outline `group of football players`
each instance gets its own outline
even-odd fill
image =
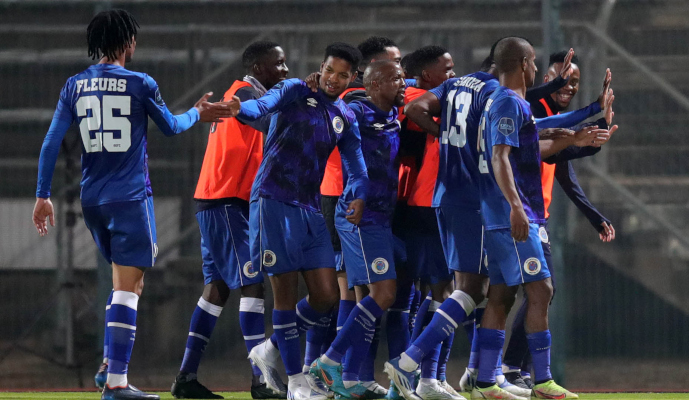
[[[458,387],[477,399],[579,398],[553,381],[550,371],[551,336],[548,327],[548,308],[554,293],[547,220],[554,178],[588,218],[604,242],[615,239],[614,227],[585,198],[569,160],[594,155],[615,131],[610,70],[606,71],[600,96],[586,108],[564,113],[579,88],[580,73],[573,50],[553,53],[542,85],[533,87],[537,71],[533,46],[527,39],[514,36],[498,39],[478,71],[456,78],[451,54],[441,46],[425,46],[403,57],[397,45],[388,38],[372,36],[356,47],[339,41],[326,47],[320,70],[303,79],[288,79],[287,55],[277,42],[261,41],[249,44],[241,57],[246,76],[233,82],[220,101],[210,104],[208,92],[186,113],[174,116],[168,110],[152,77],[123,68],[135,52],[138,23],[127,11],[111,9],[95,16],[87,30],[89,55],[100,62],[67,80],[41,152],[34,224],[42,236],[55,218],[49,190],[60,144],[71,123],[78,123],[83,144],[82,204],[84,220],[102,254],[113,265],[113,291],[107,303],[103,362],[95,378],[104,399],[158,399],[157,395],[141,392],[128,382],[127,369],[135,337],[137,308],[145,269],[154,265],[157,249],[151,187],[147,167],[146,141],[148,116],[167,135],[179,134],[198,121],[213,122],[195,194],[205,285],[191,319],[183,361],[171,391],[176,398],[221,398],[199,383],[196,371],[231,289],[240,289],[239,322],[253,370],[251,397],[324,400],[330,397],[364,399],[457,400],[464,399],[447,381],[446,368],[456,329],[462,326],[471,344],[471,355]],[[381,331],[386,331],[388,350],[384,369],[391,381],[387,389],[375,381],[374,366]],[[265,338],[264,276],[273,288],[272,336]],[[503,360],[506,320],[521,285],[524,292]],[[299,299],[299,274],[308,288],[308,296]],[[289,381],[284,384],[276,367],[281,358]],[[583,122],[602,111],[603,117],[591,123]],[[307,346],[303,357],[300,342],[303,334]]]

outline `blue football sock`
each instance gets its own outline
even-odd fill
[[[198,302],[191,319],[189,332],[186,345],[184,356],[180,370],[181,373],[189,373],[196,374],[203,354],[210,338],[218,318],[223,308],[212,304],[201,297]]]
[[[120,291],[114,291],[108,318],[109,341],[108,352],[108,360],[109,358],[107,384],[110,388],[121,387],[127,387],[128,383],[127,377],[128,367],[134,343],[136,328],[136,319],[139,296],[132,292]]]
[[[415,325],[416,321],[416,317],[420,306],[422,302],[422,293],[417,287],[413,292],[413,296],[412,301],[410,305],[409,322],[409,330],[411,335],[414,330]]]
[[[375,380],[375,361],[377,353],[380,337],[381,323],[381,319],[377,318],[376,329],[373,340],[371,344],[367,355],[359,371],[359,380],[363,382],[369,382]]]
[[[248,353],[257,345],[261,343],[265,340],[265,333],[264,310],[265,312],[264,299],[259,298],[243,297],[240,299],[239,312],[239,323]],[[259,368],[251,362],[252,371],[254,376],[262,375]]]
[[[430,322],[430,318],[426,319],[428,313],[428,309],[432,301],[432,298],[429,293],[419,307],[415,317],[414,328],[412,332],[411,339],[410,337],[411,342],[415,341],[425,327]]]
[[[485,310],[485,305],[486,301],[484,300],[474,311],[474,317],[473,331],[471,335],[471,347],[469,360],[467,368],[474,370],[478,368],[479,356],[479,346],[477,334],[477,330],[480,326],[480,322],[482,317]]]
[[[445,300],[436,312],[428,326],[405,352],[405,353],[414,363],[419,364],[428,353],[448,337],[450,333],[454,331],[474,309],[475,304],[472,298],[467,294],[459,290],[455,290],[449,298]],[[412,366],[409,363],[405,363],[408,368]]]
[[[421,372],[421,378],[428,379],[436,379],[437,373],[438,362],[441,349],[442,343],[437,343],[424,357],[420,364]],[[427,328],[431,322],[437,310],[438,310],[442,303],[431,300],[430,304],[424,317],[421,331]]]
[[[331,347],[324,355],[335,363],[340,363],[346,351],[352,346],[354,347],[349,362],[350,369],[358,374],[361,366],[368,353],[369,348],[375,334],[376,321],[382,315],[383,311],[369,295],[362,299],[352,311],[343,328],[334,341]],[[343,375],[343,380],[354,380],[352,379],[346,379]]]
[[[325,340],[322,344],[320,354],[324,354],[330,346],[335,338],[337,334],[338,321],[339,307],[334,309],[331,313],[331,320],[330,325],[327,332]]]
[[[413,284],[405,285],[398,282],[396,299],[392,306],[388,309],[387,320],[387,334],[389,357],[391,359],[399,356],[408,346],[410,341],[409,322],[409,313],[411,303],[414,295]]]
[[[338,313],[337,320],[337,326],[336,330],[337,332],[337,336],[344,326],[349,316],[356,305],[356,301],[350,300],[340,300]],[[345,355],[342,360],[343,370],[346,369],[350,370],[348,361],[351,355],[352,349],[348,349]]]
[[[109,312],[111,305],[114,290],[112,290],[109,296],[106,304],[105,323],[104,337],[103,352],[103,363],[107,363],[108,361],[109,334],[109,330],[107,328]]]
[[[528,345],[533,359],[534,377],[534,383],[541,383],[552,379],[550,368],[551,335],[549,330],[527,334]]]
[[[437,378],[440,381],[446,381],[446,373],[447,363],[449,359],[455,335],[454,331],[444,340],[441,348],[439,357],[438,361]]]
[[[496,366],[500,357],[504,343],[505,337],[505,330],[500,330],[479,328],[477,334],[479,345],[479,368],[477,381],[487,384],[495,383]]]
[[[287,375],[291,376],[302,372],[301,365],[301,356],[299,336],[299,330],[297,327],[297,315],[296,310],[279,310],[273,309],[273,327],[278,348],[284,364]]]
[[[296,307],[297,319],[297,325],[300,335],[306,334],[306,349],[304,362],[304,366],[308,368],[314,360],[321,355],[321,347],[326,335],[330,322],[330,312],[324,313],[319,313],[311,307],[306,298],[300,300]]]

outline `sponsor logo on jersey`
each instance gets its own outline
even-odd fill
[[[263,255],[263,259],[262,262],[265,267],[271,267],[275,265],[276,261],[276,257],[275,253],[269,250],[265,250]]]
[[[544,226],[540,226],[542,227],[539,227],[539,232],[538,232],[540,240],[544,243],[548,244],[549,243],[549,239],[547,231],[545,227]]]
[[[498,127],[498,131],[502,134],[506,136],[508,136],[515,132],[515,123],[513,119],[508,117],[502,117],[499,122]]]
[[[164,105],[164,102],[159,89],[156,89],[155,96],[155,100],[156,104],[160,106]]]
[[[253,278],[257,276],[259,272],[253,268],[251,261],[249,261],[244,264],[243,268],[243,272],[245,276],[249,278]]]
[[[338,134],[342,133],[342,132],[344,128],[344,123],[342,119],[338,116],[332,120],[332,124],[335,132]]]
[[[541,270],[541,261],[534,257],[531,257],[526,260],[523,267],[525,272],[530,275],[534,275],[538,274]]]
[[[312,98],[307,98],[307,105],[311,107],[316,107],[318,103],[316,99]]]
[[[381,257],[382,258],[378,258],[374,259],[371,265],[373,272],[380,275],[385,273],[387,272],[389,268],[389,264],[387,260]]]

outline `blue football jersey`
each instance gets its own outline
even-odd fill
[[[400,126],[397,107],[393,107],[389,113],[380,109],[367,99],[360,99],[349,103],[357,119],[361,136],[361,148],[367,169],[369,181],[366,199],[366,206],[359,226],[374,225],[389,227],[397,199],[399,175],[399,166],[397,159],[400,143]],[[336,224],[348,228],[353,226],[345,219],[347,206],[355,197],[349,180],[338,203],[336,214]],[[348,174],[343,170],[343,180]]]
[[[479,167],[481,172],[480,181],[481,212],[486,230],[510,228],[510,206],[496,182],[491,162],[493,146],[502,144],[512,146],[509,158],[516,188],[518,192],[526,214],[531,223],[545,223],[543,197],[541,179],[541,164],[539,140],[536,124],[528,102],[509,89],[501,86],[490,97],[485,107],[481,121]]]
[[[439,162],[439,166],[432,206],[437,207],[444,205],[457,205],[479,209],[480,205],[479,199],[477,157],[477,145],[478,129],[483,108],[492,92],[499,86],[497,78],[489,73],[477,72],[462,77],[449,79],[436,88],[430,90],[440,101],[442,106]]]
[[[278,83],[261,98],[241,103],[240,116],[248,120],[254,120],[274,112],[264,149],[264,155],[252,188],[251,201],[256,200],[260,197],[276,200],[316,212],[320,212],[320,187],[328,157],[337,144],[342,157],[343,164],[349,173],[350,184],[355,197],[365,199],[368,181],[365,164],[361,152],[361,141],[357,121],[351,109],[340,99],[331,99],[321,91],[314,93],[307,87],[306,83],[298,79],[289,79]]]
[[[61,92],[56,111],[41,151],[37,192],[37,197],[45,198],[50,197],[51,181],[61,142],[71,123],[78,123],[82,145],[82,165],[81,198],[82,206],[94,206],[108,203],[143,199],[152,194],[147,163],[147,128],[149,115],[165,135],[174,135],[187,129],[199,120],[199,113],[193,108],[180,116],[173,116],[166,107],[156,82],[146,74],[130,71],[123,67],[110,64],[97,64],[68,79]]]

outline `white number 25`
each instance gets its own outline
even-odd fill
[[[84,117],[79,125],[82,140],[86,153],[97,152],[102,152],[104,147],[109,152],[125,152],[131,147],[131,123],[125,116],[131,115],[131,96],[123,96],[103,95],[102,103],[97,96],[86,96],[79,98],[76,104],[78,117]],[[118,109],[121,116],[117,117],[113,115],[113,109]],[[120,138],[116,139],[114,135],[114,131],[120,131]],[[92,116],[88,117],[88,109],[92,110]],[[95,138],[91,138],[91,132],[95,131]]]

